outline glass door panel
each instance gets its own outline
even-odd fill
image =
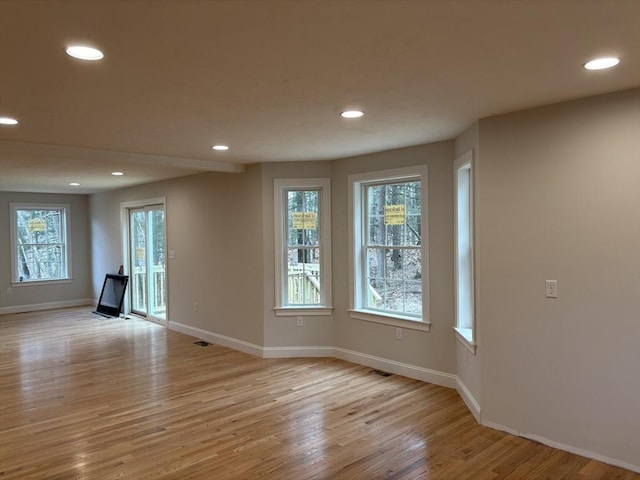
[[[131,209],[129,217],[130,221],[130,256],[131,276],[130,280],[131,304],[131,308],[134,313],[145,316],[147,315],[147,300],[148,296],[147,277],[147,252],[146,241],[147,237],[146,218],[146,213],[145,209]]]
[[[160,207],[154,206],[147,209],[148,225],[148,235],[149,241],[148,258],[150,261],[148,268],[150,274],[148,280],[149,301],[148,314],[157,318],[166,319],[166,279],[165,256],[165,215],[164,210]]]
[[[141,316],[150,317],[166,320],[166,275],[165,250],[166,246],[165,229],[165,214],[163,206],[158,205],[129,210],[130,262],[131,269],[130,278],[131,311]]]

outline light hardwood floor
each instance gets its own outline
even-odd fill
[[[90,313],[88,308],[0,316],[0,479],[163,479],[244,480],[383,479],[506,479],[640,479],[639,475],[477,425],[455,391],[398,376],[382,377],[371,373],[369,368],[334,359],[261,359],[218,346],[194,346],[196,339],[141,320],[102,319]]]

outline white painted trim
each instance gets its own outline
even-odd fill
[[[472,394],[458,376],[457,378],[456,376],[457,386],[456,390],[478,423],[481,423],[481,409],[480,405]]]
[[[452,374],[433,370],[375,356],[345,349],[341,348],[334,348],[334,357],[354,363],[378,369],[410,378],[438,385],[449,388],[456,389],[457,385],[457,376]]]
[[[429,229],[429,166],[425,164],[381,171],[353,174],[348,176],[348,225],[349,247],[348,251],[349,259],[349,309],[353,311],[364,311],[363,292],[368,287],[363,280],[361,271],[365,262],[364,256],[363,239],[365,235],[365,228],[363,220],[363,187],[368,184],[374,184],[419,178],[421,183],[421,222],[422,238],[427,240],[422,242],[422,320],[424,324],[430,325],[430,281],[429,276],[430,254]]]
[[[320,235],[321,264],[320,293],[320,305],[311,305],[309,308],[325,309],[332,309],[331,238],[331,178],[275,178],[274,183],[274,256],[275,260],[274,273],[275,309],[277,315],[306,315],[304,314],[289,314],[281,312],[288,308],[305,310],[305,306],[287,306],[285,297],[284,276],[287,266],[286,247],[287,239],[285,231],[287,218],[283,213],[286,197],[284,193],[289,189],[319,189]]]
[[[309,307],[305,308],[285,307],[279,307],[274,309],[276,316],[282,316],[286,317],[297,316],[329,316],[333,314],[333,307]]]
[[[456,375],[416,366],[350,350],[328,346],[270,347],[265,347],[211,332],[195,327],[176,322],[170,320],[168,328],[175,331],[216,344],[244,352],[256,356],[266,358],[326,357],[331,357],[374,368],[426,382],[450,388],[457,389],[458,385],[458,380]]]
[[[164,326],[168,326],[169,304],[169,279],[170,273],[169,258],[168,254],[169,250],[169,240],[167,234],[167,210],[166,197],[157,197],[155,198],[124,202],[120,204],[121,235],[123,256],[122,263],[125,274],[132,276],[130,262],[131,253],[130,236],[130,210],[157,206],[161,205],[165,216],[164,228],[165,248],[165,291],[165,313],[165,319],[149,316],[140,318],[146,319]],[[125,295],[123,307],[124,314],[132,314],[131,299],[132,291],[129,287],[129,292]]]
[[[475,174],[474,157],[474,151],[471,149],[455,159],[453,166],[453,190],[454,236],[453,240],[454,252],[454,304],[455,324],[457,328],[470,330],[470,337],[460,331],[456,330],[462,343],[475,355],[475,336],[476,332],[475,309],[475,244],[476,234],[474,230],[476,225],[475,218],[475,185],[474,178]],[[470,282],[469,289],[471,326],[460,326],[459,283],[458,222],[459,170],[469,169],[469,223],[468,228],[469,232],[470,258]]]
[[[247,342],[230,337],[214,333],[195,327],[172,321],[168,321],[168,328],[175,331],[194,337],[216,344],[256,356],[261,357],[263,356],[263,347]]]
[[[44,285],[48,283],[61,283],[73,281],[71,233],[71,204],[48,203],[36,202],[37,203],[19,202],[10,202],[10,223],[9,228],[10,232],[11,262],[10,282],[12,287],[29,284],[36,285]],[[39,209],[43,210],[52,209],[57,209],[62,211],[62,229],[64,233],[64,253],[66,274],[64,278],[45,280],[32,280],[21,283],[17,277],[18,269],[16,263],[17,259],[15,253],[17,250],[16,240],[17,234],[16,228],[17,222],[17,210]]]
[[[391,314],[385,314],[380,312],[360,310],[349,310],[349,314],[352,319],[364,321],[414,330],[429,332],[432,324],[429,322],[424,322],[420,320],[405,318]]]
[[[327,346],[303,346],[301,347],[263,347],[263,358],[294,358],[333,357],[334,355],[334,351],[333,347]]]
[[[472,329],[464,329],[456,327],[453,327],[456,335],[457,341],[461,344],[474,355],[476,354],[477,344],[473,342],[472,337]]]
[[[83,306],[94,306],[98,303],[94,299],[87,298],[83,299],[51,302],[37,304],[32,304],[4,307],[0,307],[0,314],[22,313],[26,312],[46,310]]]
[[[558,442],[535,434],[522,432],[482,418],[482,425],[517,436],[524,438],[561,450],[598,461],[614,466],[626,469],[640,474],[640,465],[636,465],[620,460],[599,454],[594,452],[570,445]]]

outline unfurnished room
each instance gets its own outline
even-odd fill
[[[640,480],[640,0],[128,0],[0,0],[0,479],[327,480]]]

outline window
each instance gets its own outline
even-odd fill
[[[277,315],[331,315],[330,228],[330,179],[275,179],[274,184],[275,239],[276,278],[275,285]]]
[[[351,190],[350,205],[353,213],[352,228],[352,317],[359,319],[429,331],[428,273],[427,258],[428,247],[427,212],[427,166],[421,166],[354,176],[350,176]]]
[[[475,354],[474,319],[473,261],[473,172],[472,168],[473,152],[469,151],[454,162],[454,211],[455,219],[454,224],[455,232],[454,236],[455,242],[454,248],[455,274],[455,308],[456,324],[455,328],[458,339],[471,351]]]
[[[12,249],[12,282],[16,284],[32,282],[57,281],[70,279],[70,262],[68,240],[69,236],[68,205],[51,205],[17,204],[11,203],[12,219],[11,225]]]

